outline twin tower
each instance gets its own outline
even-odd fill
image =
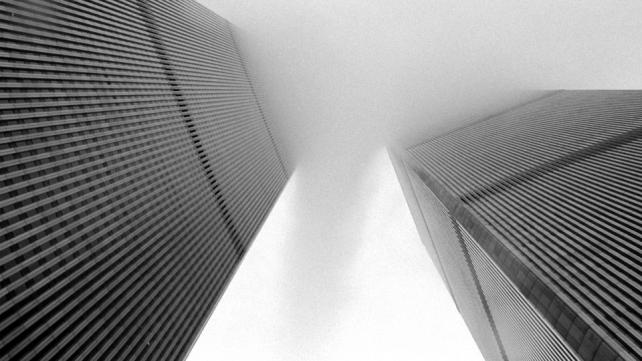
[[[397,167],[409,205],[423,241],[486,360],[541,360],[630,361],[642,359],[642,91],[560,91],[408,149]]]
[[[0,327],[0,360],[183,360],[285,184],[288,177],[245,70],[228,23],[192,0],[27,0],[0,0],[0,64]],[[398,153],[397,171],[422,239],[486,360],[541,360],[634,361],[642,358],[642,91],[560,91]]]

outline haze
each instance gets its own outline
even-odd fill
[[[282,360],[395,359],[472,360],[480,358],[418,238],[383,147],[411,145],[528,100],[550,89],[639,88],[642,81],[642,1],[476,1],[330,0],[318,1],[274,0],[203,0],[199,1],[234,24],[236,38],[270,126],[294,175],[210,320],[189,360],[240,359]]]

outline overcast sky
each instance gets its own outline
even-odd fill
[[[420,244],[382,148],[391,144],[413,144],[529,99],[551,88],[639,88],[642,83],[642,1],[544,0],[532,1],[426,0],[201,0],[205,5],[234,24],[237,39],[268,120],[294,175],[277,207],[280,216],[272,215],[214,314],[210,331],[199,341],[210,346],[204,359],[336,360],[364,354],[384,360],[403,359],[466,360],[455,346],[445,355],[430,342],[440,335],[461,335],[461,350],[474,352],[453,308],[434,306],[447,299]],[[403,351],[407,357],[393,357]]]
[[[302,212],[309,206],[322,206],[322,200],[311,199],[303,192],[312,185],[302,172],[296,171],[220,302],[190,356],[189,361],[232,360],[316,361],[327,360],[395,360],[482,361],[481,357],[438,274],[430,262],[414,228],[413,222],[386,152],[374,153],[366,162],[364,176],[350,188],[369,194],[367,204],[361,204],[363,211],[338,211],[315,222],[301,222]]]
[[[642,74],[639,70],[642,59],[642,2],[635,0],[539,0],[535,1],[485,0],[200,0],[237,27],[237,39],[247,62],[254,83],[263,99],[265,109],[292,163],[315,162],[329,152],[336,153],[368,152],[384,143],[404,139],[415,141],[513,104],[537,89],[580,88],[639,88]]]

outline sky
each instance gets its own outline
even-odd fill
[[[639,88],[642,83],[642,0],[549,0],[527,1],[501,0],[199,0],[203,4],[230,21],[267,120],[293,176],[212,317],[189,360],[239,359],[284,360],[339,360],[364,356],[383,360],[396,359],[475,360],[475,350],[462,324],[418,239],[384,148],[414,144],[536,97],[546,90]],[[442,348],[448,341],[430,343],[445,334],[458,341],[457,347]],[[204,346],[203,359],[194,356]],[[407,357],[393,357],[404,351]],[[463,357],[456,352],[472,352]]]
[[[188,361],[233,360],[405,360],[473,361],[483,360],[440,277],[430,261],[417,232],[386,151],[382,149],[364,161],[365,174],[355,180],[351,189],[368,194],[367,203],[345,211],[330,213],[314,222],[315,232],[310,223],[303,224],[299,220],[303,212],[324,207],[322,203],[329,201],[310,197],[303,190],[320,185],[297,169],[254,242],[190,354]],[[352,204],[355,198],[343,193],[329,199],[341,208]],[[332,240],[341,240],[345,244],[339,245]]]
[[[292,168],[324,158],[372,152],[383,144],[420,142],[426,138],[488,115],[530,98],[534,91],[565,88],[639,88],[642,76],[638,65],[642,63],[642,2],[635,0],[457,0],[200,0],[208,7],[231,22],[236,28],[235,34],[257,92],[262,99],[264,110]]]

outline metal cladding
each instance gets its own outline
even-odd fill
[[[411,174],[410,183],[417,197],[419,208],[425,220],[430,236],[428,240],[433,259],[438,259],[435,264],[442,269],[441,274],[448,287],[452,297],[467,326],[470,330],[477,344],[482,345],[479,349],[486,360],[503,360],[505,352],[504,347],[497,337],[497,330],[488,311],[488,304],[483,293],[476,290],[480,287],[477,275],[471,266],[461,242],[458,238],[457,228],[448,211],[435,195],[431,191],[421,184],[417,177]]]
[[[464,246],[479,282],[481,292],[484,296],[488,305],[488,311],[492,318],[497,330],[497,336],[500,340],[505,350],[506,359],[513,360],[533,361],[540,360],[563,360],[568,361],[577,360],[576,356],[568,347],[560,336],[552,329],[527,300],[494,263],[461,225],[457,224],[458,230],[464,242]]]
[[[2,76],[0,80],[0,181],[0,360],[176,360],[184,358],[288,178],[254,95],[227,22],[191,0],[178,1],[114,0],[110,1],[2,0],[0,4],[0,59]]]
[[[642,360],[642,171],[642,91],[560,91],[409,149],[406,165],[437,198],[460,229],[460,235],[479,280],[479,285],[489,305],[488,315],[497,328],[499,341],[503,344],[508,360],[565,360],[572,356],[587,361]],[[511,349],[533,347],[532,358],[511,355]],[[501,324],[500,320],[519,319],[526,327]],[[557,355],[535,356],[544,348],[557,350]],[[432,237],[432,248],[446,247],[438,237]],[[435,227],[452,227],[426,218]],[[547,346],[528,344],[533,337]],[[561,339],[567,350],[558,346]],[[517,313],[511,318],[504,313]]]

